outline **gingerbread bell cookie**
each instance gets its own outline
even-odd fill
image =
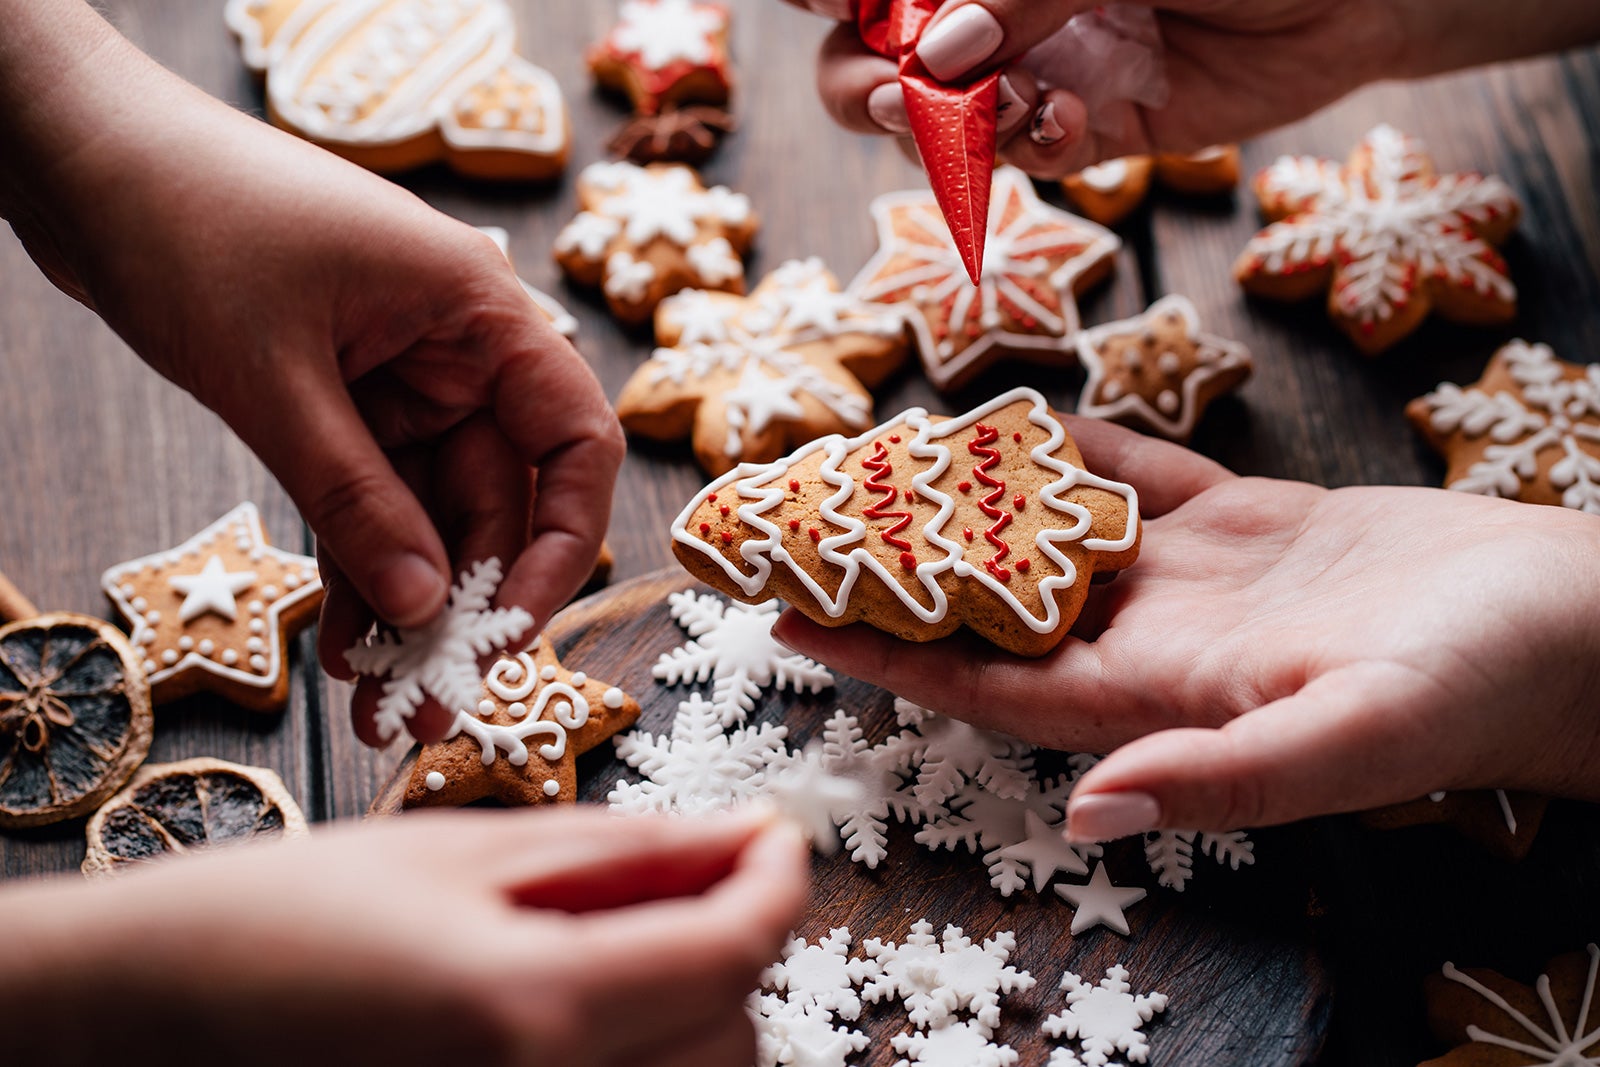
[[[965,625],[997,645],[1018,655],[1041,656],[1063,639],[1081,609],[1094,573],[1129,567],[1137,557],[1141,533],[1134,488],[1090,473],[1071,439],[1040,393],[1019,387],[957,418],[939,418],[915,407],[856,437],[825,436],[770,464],[742,464],[698,494],[672,524],[674,554],[695,577],[739,600],[754,603],[778,596],[825,626],[863,621],[910,641],[932,641]]]
[[[632,326],[648,320],[662,299],[683,289],[692,288],[739,293],[744,292],[743,258],[757,231],[757,219],[748,199],[720,185],[707,189],[689,166],[656,163],[645,168],[627,162],[596,163],[583,170],[577,187],[582,211],[557,235],[554,252],[558,264],[578,284],[601,287],[613,315]]]
[[[692,437],[696,457],[708,472],[717,476],[742,461],[768,463],[791,448],[825,434],[858,431],[872,425],[870,387],[879,384],[902,363],[906,349],[904,320],[890,310],[843,293],[820,259],[781,264],[747,297],[691,289],[664,300],[656,313],[656,335],[662,346],[629,379],[617,401],[618,416],[629,431],[662,441]]]
[[[1189,299],[1172,294],[1156,302],[1142,316],[1085,330],[1077,338],[1078,358],[1088,372],[1077,409],[1078,414],[1110,420],[1180,442],[1188,441],[1201,414],[1213,399],[1240,386],[1252,373],[1252,361],[1245,346],[1201,331],[1198,313]]]
[[[254,711],[282,711],[289,695],[286,647],[290,638],[315,618],[323,593],[315,559],[271,547],[254,503],[243,503],[177,547],[113,566],[102,575],[103,590],[127,623],[158,704],[207,689]]]
[[[693,0],[624,0],[615,25],[588,53],[588,64],[600,86],[625,94],[638,114],[654,115],[668,108],[690,104],[727,105],[733,81],[728,45],[731,12],[724,5]]]
[[[1237,186],[1240,175],[1240,159],[1237,145],[1212,146],[1194,154],[1167,154],[1120,157],[1092,166],[1061,181],[1063,193],[1074,207],[1085,216],[1103,225],[1116,225],[1144,203],[1154,183],[1191,196],[1214,196],[1229,192]]]
[[[1551,960],[1531,985],[1520,983],[1492,970],[1445,964],[1440,974],[1427,976],[1424,986],[1429,1026],[1440,1041],[1453,1047],[1446,1055],[1426,1061],[1423,1067],[1600,1067],[1600,1019],[1596,1019],[1596,984],[1600,971],[1600,948],[1591,943],[1582,951],[1568,953]]]
[[[516,28],[507,0],[228,0],[225,21],[239,39],[245,63],[265,78],[267,110],[272,121],[361,165],[390,173],[441,160],[463,175],[493,179],[550,179],[564,170],[571,141],[563,94],[551,74],[515,54]]]
[[[863,300],[896,306],[908,317],[927,376],[940,390],[955,391],[1000,358],[1020,358],[1062,366],[1072,363],[1079,316],[1075,297],[1110,275],[1120,240],[1106,229],[1041,202],[1025,174],[1009,165],[995,171],[981,283],[972,283],[931,191],[896,192],[878,197],[870,207],[878,229],[880,249],[852,283],[849,290]]]
[[[554,802],[573,803],[577,798],[576,758],[634,724],[641,706],[619,688],[562,667],[549,643],[537,638],[529,649],[499,658],[482,682],[482,697],[473,708],[458,710],[450,732],[444,741],[423,746],[411,771],[403,801],[404,807],[459,806],[490,797],[511,807]]]
[[[1520,213],[1519,202],[1502,180],[1473,174],[1439,174],[1422,141],[1382,124],[1365,135],[1345,165],[1310,157],[1282,157],[1256,177],[1254,184],[1264,215],[1273,222],[1249,242],[1234,267],[1235,278],[1251,295],[1294,302],[1327,292],[1329,314],[1362,352],[1374,356],[1416,330],[1432,310],[1447,319],[1471,325],[1503,324],[1516,315],[1516,291],[1497,248],[1512,235]]]
[[[1407,406],[1407,415],[1418,430],[1447,461],[1446,488],[1527,502],[1564,506],[1600,516],[1600,364],[1574,364],[1559,360],[1548,346],[1515,340],[1494,354],[1479,382],[1464,388],[1447,382]]]

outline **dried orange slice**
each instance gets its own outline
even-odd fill
[[[67,613],[51,613],[0,627],[0,827],[25,827],[55,822],[89,813],[126,782],[148,753],[153,722],[148,687],[137,653],[122,634],[105,621]]]
[[[102,877],[162,856],[273,839],[299,837],[309,832],[305,818],[277,774],[267,769],[238,765],[211,758],[196,758],[169,764],[154,764],[142,768],[124,790],[109,800],[87,824],[88,851],[81,867],[85,875]]]

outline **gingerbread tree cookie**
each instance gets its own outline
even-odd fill
[[[601,287],[614,316],[631,325],[647,321],[663,298],[686,288],[744,293],[743,257],[754,238],[758,222],[747,197],[720,186],[705,188],[691,167],[674,164],[654,164],[643,168],[627,162],[595,163],[584,170],[577,184],[582,211],[556,236],[555,257],[561,268],[579,284]]]
[[[732,73],[728,50],[729,10],[722,5],[691,0],[624,0],[617,23],[587,55],[590,68],[600,86],[623,93],[641,115],[654,115],[667,108],[690,103],[726,105],[731,95]]]
[[[1010,652],[1039,656],[1061,641],[1080,610],[1094,572],[1126,568],[1138,557],[1139,529],[1136,494],[1130,486],[1091,475],[1066,431],[1037,392],[1021,387],[957,418],[937,418],[916,407],[857,437],[826,436],[771,464],[745,464],[714,482],[685,508],[672,525],[674,553],[696,577],[746,603],[780,597],[827,626],[863,621],[908,640],[932,641],[965,625]]]
[[[1167,154],[1120,157],[1092,166],[1062,180],[1062,190],[1074,207],[1088,218],[1107,226],[1115,225],[1141,206],[1156,182],[1181,193],[1196,196],[1211,196],[1228,192],[1238,185],[1240,161],[1237,145],[1213,146],[1193,154]]]
[[[229,0],[224,17],[240,42],[245,63],[265,78],[267,110],[272,121],[361,165],[388,173],[439,161],[470,177],[549,180],[565,168],[571,134],[561,91],[551,74],[515,54],[515,24],[507,0]]]
[[[629,431],[664,441],[692,435],[696,457],[710,474],[721,474],[742,461],[768,463],[789,449],[827,433],[857,431],[872,425],[870,386],[876,386],[898,367],[905,356],[904,322],[896,313],[840,292],[833,277],[816,258],[785,263],[767,277],[748,298],[691,289],[664,300],[656,313],[656,334],[662,345],[625,385],[617,403],[618,414]]]
[[[1464,389],[1449,382],[1407,406],[1407,415],[1432,446],[1447,459],[1447,488],[1533,503],[1559,505],[1600,515],[1600,364],[1570,364],[1556,358],[1549,346],[1516,340],[1500,349],[1491,359],[1480,381]]]
[[[1596,1016],[1596,980],[1600,970],[1600,948],[1591,943],[1584,951],[1565,954],[1553,959],[1531,987],[1511,980],[1493,970],[1459,967],[1446,962],[1441,974],[1428,976],[1424,986],[1430,1026],[1440,1040],[1455,1046],[1448,1054],[1428,1061],[1420,1067],[1600,1067],[1600,1020]]]
[[[1088,372],[1077,409],[1079,414],[1113,421],[1184,443],[1191,437],[1196,421],[1214,398],[1239,386],[1252,374],[1251,356],[1243,345],[1201,332],[1198,312],[1187,298],[1171,294],[1154,303],[1142,316],[1085,330],[1077,338],[1078,358]]]
[[[879,251],[851,284],[850,291],[864,300],[898,306],[908,316],[928,378],[941,390],[956,391],[993,362],[1010,356],[1058,365],[1071,363],[1079,320],[1075,296],[1110,275],[1120,240],[1103,228],[1041,202],[1023,172],[1008,166],[996,170],[981,283],[973,286],[931,191],[908,191],[881,195],[871,206],[880,239]]]
[[[243,503],[177,547],[111,567],[101,578],[104,592],[129,625],[131,641],[140,652],[156,703],[163,703],[206,689],[256,711],[282,711],[289,692],[284,650],[290,637],[314,619],[323,596],[315,559],[271,547],[254,503]]]
[[[1521,211],[1515,196],[1500,179],[1472,174],[1439,174],[1422,141],[1382,124],[1365,135],[1346,165],[1309,157],[1282,157],[1256,177],[1254,184],[1264,214],[1272,223],[1249,242],[1234,267],[1235,277],[1249,294],[1295,302],[1327,291],[1329,313],[1364,354],[1381,353],[1418,328],[1431,310],[1450,320],[1474,325],[1508,323],[1516,313],[1516,292],[1496,247],[1511,236]]]
[[[536,638],[530,649],[500,658],[484,678],[482,698],[475,708],[459,710],[447,739],[423,747],[411,773],[404,800],[404,806],[459,806],[488,797],[513,806],[577,800],[576,758],[632,725],[641,711],[638,703],[617,688],[562,667],[549,643]]]

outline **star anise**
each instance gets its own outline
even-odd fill
[[[622,126],[607,144],[614,154],[641,164],[672,161],[697,165],[705,162],[715,150],[722,136],[734,131],[736,122],[728,111],[712,106],[696,105],[669,110],[653,116],[638,116]]]

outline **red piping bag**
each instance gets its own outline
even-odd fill
[[[916,55],[915,46],[943,0],[859,0],[858,29],[869,49],[897,62],[912,135],[929,177],[930,185],[973,285],[980,283],[996,150],[999,70],[962,86],[951,86],[933,79]]]

